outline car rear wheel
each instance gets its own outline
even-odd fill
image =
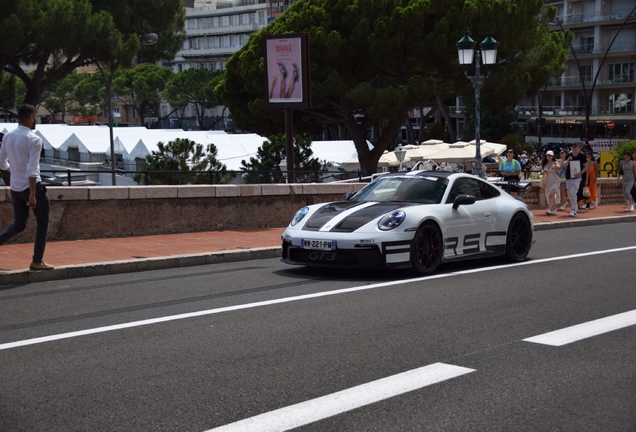
[[[426,222],[419,227],[414,238],[411,250],[413,267],[419,274],[428,274],[434,272],[438,267],[442,259],[443,251],[443,239],[439,227],[435,224],[431,222]]]
[[[530,250],[532,243],[532,228],[528,217],[522,213],[516,213],[511,220],[509,226],[506,239],[506,258],[513,262],[517,262],[525,260]]]

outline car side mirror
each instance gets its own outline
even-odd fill
[[[464,195],[458,195],[455,199],[453,203],[453,209],[456,210],[461,205],[469,205],[474,204],[476,200],[475,196],[463,194]]]
[[[357,193],[351,191],[344,194],[344,199],[347,201],[351,200],[351,198]]]

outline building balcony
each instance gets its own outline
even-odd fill
[[[187,31],[188,37],[205,36],[216,36],[229,34],[244,33],[250,33],[258,31],[265,26],[260,26],[254,23],[242,25],[201,29],[192,29]]]
[[[596,86],[616,85],[633,84],[636,82],[633,76],[629,76],[627,73],[610,78],[602,75],[597,78]],[[547,87],[581,87],[581,79],[577,76],[572,77],[563,77],[550,80]],[[592,77],[585,77],[584,83],[589,90],[593,82]]]
[[[176,56],[180,56],[184,58],[194,58],[209,57],[231,55],[240,49],[240,45],[235,47],[228,47],[210,48],[196,49],[182,50],[177,53]]]
[[[616,42],[610,46],[609,43],[603,44],[596,44],[592,45],[590,44],[572,45],[571,49],[574,50],[577,56],[582,55],[602,55],[607,52],[612,53],[623,53],[636,51],[636,42],[632,41],[630,42]],[[570,50],[568,54],[570,58],[573,58],[572,51]]]
[[[607,12],[597,12],[573,14],[558,17],[564,26],[572,25],[596,23],[600,22],[609,21],[625,20],[632,9],[619,9]]]
[[[584,106],[544,106],[542,110],[542,117],[583,117],[586,115]],[[634,114],[633,108],[628,108],[628,106],[617,106],[613,104],[603,104],[591,107],[589,115],[593,116],[625,114]],[[519,106],[514,107],[520,117],[537,117],[539,114],[539,110],[538,106]]]

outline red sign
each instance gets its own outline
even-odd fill
[[[612,129],[615,127],[615,122],[610,120],[606,124],[607,128]]]

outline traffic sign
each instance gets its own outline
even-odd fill
[[[606,124],[607,128],[612,129],[615,127],[615,122],[610,120]]]

